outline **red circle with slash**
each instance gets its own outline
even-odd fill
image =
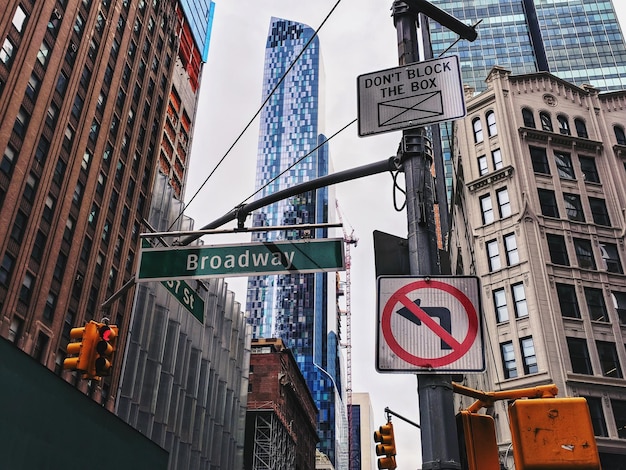
[[[434,368],[441,367],[453,363],[462,357],[471,349],[478,332],[478,315],[474,306],[469,298],[461,291],[455,287],[440,281],[432,280],[409,283],[393,293],[385,305],[382,315],[381,324],[383,335],[387,344],[396,355],[406,362],[416,366]],[[422,358],[407,351],[401,346],[393,335],[391,324],[391,319],[394,308],[399,302],[416,316],[419,320],[452,348],[452,353],[436,358]],[[426,288],[442,290],[456,299],[463,307],[469,321],[468,330],[464,339],[460,342],[429,316],[426,312],[407,297],[408,293]]]

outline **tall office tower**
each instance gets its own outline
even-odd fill
[[[375,427],[373,420],[373,411],[369,393],[354,393],[352,396],[352,417],[350,433],[351,444],[350,449],[350,459],[349,470],[368,470],[373,468],[376,460],[372,438]]]
[[[516,74],[540,71],[548,71],[565,80],[577,85],[589,84],[603,91],[626,89],[626,46],[611,0],[468,0],[461,2],[454,0],[432,0],[433,4],[468,24],[481,23],[477,26],[478,38],[473,42],[461,40],[446,53],[459,55],[463,82],[477,91],[485,89],[485,78],[493,66],[502,66]],[[435,22],[431,22],[431,36],[434,56],[438,57],[451,46],[458,36]],[[450,138],[450,125],[442,125],[442,142],[447,187],[449,194],[452,182],[449,142]]]
[[[626,262],[624,208],[626,204],[626,91],[604,92],[589,86],[576,86],[546,72],[516,75],[498,66],[487,76],[487,90],[467,99],[467,117],[455,123],[453,155],[456,179],[450,245],[450,254],[455,273],[478,275],[481,285],[487,374],[465,375],[466,385],[483,390],[507,390],[556,383],[560,397],[580,396],[587,398],[603,468],[626,469],[626,283],[624,267]],[[501,459],[511,455],[507,402],[499,401],[489,413],[495,417]],[[512,460],[503,463],[510,469]]]
[[[186,89],[176,90],[173,77],[181,63],[189,74],[195,69],[182,61],[184,18],[177,1],[71,0],[41,2],[10,0],[4,4],[0,25],[0,147],[3,155],[0,169],[0,334],[45,365],[113,409],[113,394],[119,382],[121,359],[115,361],[112,375],[93,388],[76,373],[61,370],[71,328],[105,316],[120,327],[118,358],[122,357],[134,295],[124,294],[103,310],[100,306],[133,276],[143,221],[148,215],[154,177],[161,155],[162,135],[172,95],[188,101]],[[173,129],[177,151],[187,153],[190,135],[193,114],[188,114],[188,123],[181,119]]]
[[[263,87],[264,101],[302,51],[301,56],[269,99],[262,112],[257,160],[256,185],[260,197],[329,173],[328,147],[322,134],[323,122],[322,65],[319,42],[312,29],[304,24],[272,17],[266,45]],[[337,370],[338,351],[336,341],[329,340],[329,314],[334,311],[334,284],[327,273],[303,274],[249,277],[246,310],[249,314],[254,338],[281,338],[294,355],[319,409],[318,431],[321,451],[328,455],[338,469],[337,458],[346,458],[345,453],[337,452],[336,439],[343,424],[336,417],[346,415],[336,408],[335,400],[340,400],[341,383],[337,374],[329,374],[329,370]],[[322,223],[328,222],[334,204],[329,204],[329,192],[326,187],[278,202],[253,214],[253,226],[277,226]],[[254,241],[267,241],[311,237],[322,238],[327,236],[327,229],[303,230],[292,229],[279,231],[260,232],[252,237]],[[291,167],[297,161],[304,158],[301,162]]]

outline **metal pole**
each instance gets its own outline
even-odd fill
[[[421,127],[404,131],[399,153],[405,172],[407,199],[407,216],[410,271],[412,275],[428,275],[440,273],[437,256],[436,232],[433,207],[434,203],[434,190],[431,172],[432,156],[432,147],[426,136],[425,129]],[[461,468],[456,433],[451,377],[447,375],[427,374],[419,374],[418,379],[418,392],[420,416],[422,455],[422,469],[457,470]],[[419,61],[417,27],[419,15],[423,21],[427,21],[426,17],[410,10],[406,2],[395,1],[392,8],[395,27],[397,31],[398,44],[399,66]]]

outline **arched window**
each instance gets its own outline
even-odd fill
[[[534,116],[532,110],[528,108],[523,108],[522,111],[523,122],[525,127],[534,128],[536,127]]]
[[[559,125],[559,130],[561,134],[566,135],[571,135],[571,132],[568,119],[565,115],[560,115],[556,117]]]
[[[614,131],[618,145],[626,145],[626,135],[622,126],[616,125],[614,127]]]
[[[488,133],[489,137],[497,135],[497,130],[495,114],[493,111],[489,111],[486,115],[487,122],[488,126]]]
[[[551,118],[549,114],[545,112],[540,112],[540,116],[541,128],[543,130],[552,132],[553,128]]]
[[[475,143],[478,143],[483,142],[484,138],[483,135],[483,131],[482,124],[480,118],[476,118],[472,121],[474,136]]]
[[[584,138],[588,138],[588,134],[585,123],[582,119],[578,118],[577,117],[574,121],[575,126],[578,137]]]

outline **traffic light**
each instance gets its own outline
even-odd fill
[[[462,410],[456,415],[457,429],[462,470],[500,470],[499,454],[495,431],[495,424],[493,418],[489,415],[473,413],[467,410]]]
[[[88,374],[92,367],[97,337],[97,328],[95,322],[91,321],[83,327],[75,328],[71,329],[70,334],[70,339],[75,340],[67,344],[67,354],[73,356],[65,358],[63,364],[63,369],[68,370],[75,370],[84,372]]]
[[[95,346],[95,354],[93,366],[94,377],[91,378],[106,376],[110,375],[113,363],[113,357],[116,347],[118,332],[118,327],[115,325],[109,325],[105,323],[97,323],[97,338]]]
[[[518,399],[510,406],[509,411],[515,470],[542,470],[557,469],[580,470],[600,470],[600,464],[598,451],[589,410],[585,399],[580,397],[554,398]]]
[[[378,469],[395,469],[397,468],[395,456],[396,456],[396,450],[394,432],[392,423],[389,421],[386,425],[380,426],[379,430],[374,432],[374,441],[378,443],[376,446],[376,455],[385,457],[378,459]]]

